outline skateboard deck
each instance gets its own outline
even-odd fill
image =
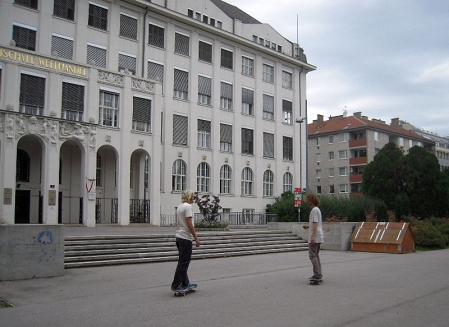
[[[184,296],[189,293],[195,292],[195,290],[197,286],[197,284],[193,284],[192,286],[194,287],[187,289],[186,289],[182,291],[175,291],[174,294],[176,296]]]
[[[195,289],[189,289],[182,291],[178,291],[174,292],[174,296],[178,297],[181,296],[185,296],[186,294],[195,292]]]
[[[322,279],[313,279],[308,281],[311,283],[309,284],[314,285],[320,285],[322,281]]]

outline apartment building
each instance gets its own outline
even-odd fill
[[[429,140],[434,142],[434,146],[435,150],[434,153],[439,161],[441,171],[446,170],[444,169],[449,169],[449,137],[445,135],[445,137],[433,132],[422,129],[424,128],[417,127],[405,121],[400,121],[401,127],[408,130],[412,130],[416,133],[424,137]]]
[[[0,0],[0,198],[0,223],[80,224],[91,227],[103,222],[124,225],[135,222],[165,224],[179,203],[181,190],[192,189],[204,194],[219,195],[225,212],[263,213],[267,205],[283,192],[305,184],[306,169],[300,162],[306,155],[306,129],[295,123],[295,117],[306,117],[306,75],[317,68],[310,64],[299,45],[287,40],[269,25],[260,22],[238,8],[219,0],[148,1],[140,0],[92,0]]]
[[[342,196],[355,196],[360,195],[361,191],[362,176],[367,164],[371,162],[376,154],[389,142],[394,142],[407,153],[410,148],[416,145],[424,147],[429,151],[433,151],[434,143],[411,130],[403,129],[398,118],[391,119],[391,124],[386,124],[383,120],[369,119],[360,112],[356,112],[351,116],[343,115],[331,117],[325,121],[322,115],[317,115],[317,119],[308,125],[308,178],[309,190],[320,194]]]

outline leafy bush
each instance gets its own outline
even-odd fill
[[[408,220],[410,224],[415,240],[415,245],[419,247],[430,248],[444,248],[448,245],[449,241],[449,224],[448,220],[444,218],[442,219],[431,218],[431,219],[420,220],[414,217],[410,217]]]

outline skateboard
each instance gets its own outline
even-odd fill
[[[175,291],[174,294],[175,297],[181,296],[185,296],[186,294],[195,292],[195,290],[197,286],[195,286],[189,289],[186,289],[182,291]]]
[[[309,280],[311,285],[320,285],[322,281],[322,279],[311,279],[313,280]]]

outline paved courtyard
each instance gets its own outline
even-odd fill
[[[10,308],[0,308],[0,326],[16,327],[83,326],[109,327],[114,326],[224,326],[228,327],[317,326],[366,326],[405,326],[410,327],[433,326],[448,326],[449,316],[449,249],[398,255],[371,253],[322,251],[324,282],[318,286],[311,286],[307,280],[311,275],[311,266],[306,252],[300,252],[200,260],[192,261],[189,273],[191,281],[199,284],[198,291],[183,298],[174,297],[169,288],[175,268],[176,262],[65,270],[65,275],[61,277],[16,281],[0,282],[0,297],[11,302],[15,306]]]

